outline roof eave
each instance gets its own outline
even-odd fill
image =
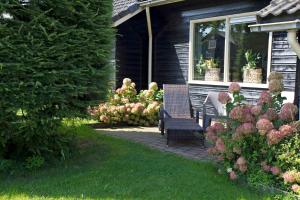
[[[296,29],[300,29],[300,20],[293,20],[295,21],[277,22],[271,23],[257,24],[253,25],[249,25],[251,32],[274,32],[290,30]]]
[[[148,7],[159,6],[167,4],[174,3],[182,1],[185,1],[183,0],[148,0],[146,1],[141,2],[138,4],[142,7]]]

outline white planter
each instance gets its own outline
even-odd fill
[[[262,83],[262,69],[246,69],[248,70],[244,70],[243,75],[243,82],[246,83],[255,83],[259,84]]]
[[[218,68],[212,68],[210,69],[206,69],[205,72],[205,81],[220,81],[220,69]]]

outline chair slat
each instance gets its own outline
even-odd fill
[[[164,93],[164,110],[173,118],[191,118],[191,108],[189,96],[189,89],[187,85],[181,85],[165,84],[163,85]]]

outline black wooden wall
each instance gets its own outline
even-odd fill
[[[160,86],[165,83],[185,84],[188,82],[189,48],[189,32],[190,20],[233,14],[255,11],[259,10],[269,4],[270,0],[223,0],[219,1],[203,0],[187,0],[181,3],[177,3],[153,8],[151,8],[151,14],[154,40],[153,47],[153,75],[152,79],[157,82]],[[147,88],[147,82],[147,55],[148,39],[145,13],[142,13],[117,28],[120,35],[117,40],[117,63],[120,67],[118,77],[129,77],[135,80],[138,84],[140,88]],[[296,64],[297,60],[295,55],[289,47],[287,41],[285,33],[274,33],[272,44],[272,69],[284,73],[284,78],[285,90],[294,91],[296,74]],[[190,92],[193,106],[201,110],[203,102],[209,91],[226,91],[228,87],[220,86],[212,86],[206,85],[190,84]],[[242,91],[248,101],[253,102],[257,100],[259,94],[262,89],[258,88],[243,88]]]
[[[117,31],[115,60],[116,58],[116,86],[119,87],[122,85],[122,80],[125,78],[131,78],[136,84],[136,89],[140,90],[147,87],[148,73],[148,34],[147,29],[146,16],[144,12],[142,12],[124,23],[118,26]]]
[[[233,14],[256,11],[262,8],[270,2],[268,1],[228,1],[224,4],[225,1],[211,2],[213,1],[189,1],[185,3],[159,7],[152,10],[152,15],[159,16],[159,19],[163,19],[168,22],[161,27],[155,34],[154,53],[153,80],[157,82],[160,86],[164,83],[187,83],[188,79],[189,55],[189,32],[190,20]],[[294,91],[296,74],[296,57],[295,55],[288,45],[285,33],[274,33],[272,45],[272,65],[271,70],[275,70],[284,73],[284,78],[285,90]],[[228,87],[218,86],[201,85],[195,84],[190,84],[190,92],[193,106],[201,110],[203,102],[209,91],[226,91]],[[257,100],[258,96],[262,89],[258,88],[243,88],[242,91],[248,101],[253,102]]]
[[[288,91],[294,91],[295,89],[297,61],[297,57],[295,53],[290,47],[287,40],[287,33],[285,32],[275,32],[277,33],[273,33],[272,54],[272,70],[275,71],[281,72],[284,76],[284,80],[285,90]]]

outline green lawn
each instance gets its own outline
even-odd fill
[[[177,156],[149,149],[141,145],[122,140],[116,139],[102,135],[85,126],[79,126],[73,130],[80,136],[80,150],[79,155],[71,161],[54,167],[20,175],[16,175],[6,178],[2,175],[0,182],[0,199],[100,199],[156,199],[160,200],[171,199],[224,200],[236,200],[245,199],[249,200],[270,199],[262,197],[253,191],[230,182],[225,176],[220,176],[212,165],[208,163],[203,163],[185,159]]]

